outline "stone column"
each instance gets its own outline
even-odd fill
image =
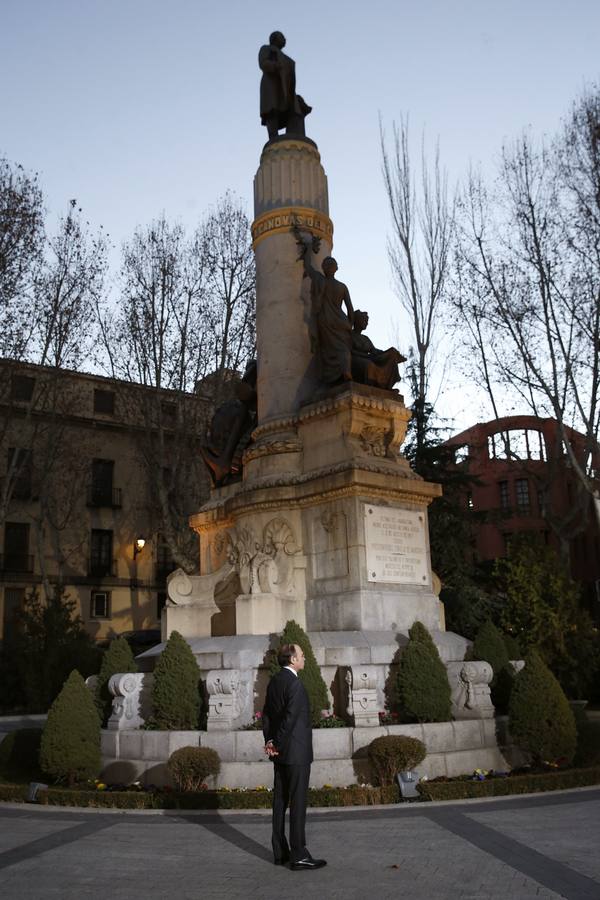
[[[316,145],[308,139],[291,139],[284,137],[266,144],[254,182],[255,216],[252,232],[257,272],[257,300],[258,418],[259,424],[296,415],[302,401],[312,398],[317,384],[316,362],[311,351],[310,336],[310,293],[308,279],[303,279],[303,269],[292,229],[296,224],[302,233],[317,235],[322,240],[318,261],[331,253],[333,226],[328,215],[327,181]]]

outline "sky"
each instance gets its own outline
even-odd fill
[[[348,285],[355,306],[370,311],[369,335],[377,346],[409,349],[408,323],[394,294],[386,246],[391,223],[381,174],[379,117],[389,134],[393,122],[408,114],[413,143],[418,152],[423,129],[430,148],[439,140],[441,158],[452,185],[459,184],[472,164],[491,174],[503,145],[529,126],[536,135],[552,134],[585,84],[600,79],[600,0],[355,0],[296,3],[266,0],[19,0],[0,0],[0,155],[39,173],[51,228],[74,197],[92,225],[110,233],[117,263],[120,244],[162,212],[192,230],[208,208],[229,189],[239,195],[253,219],[252,185],[267,131],[260,125],[258,50],[274,29],[285,32],[288,54],[296,60],[297,90],[314,109],[307,121],[307,135],[317,142],[328,179],[338,277]],[[489,416],[482,408],[476,386],[464,383],[449,365],[437,406],[458,430]]]

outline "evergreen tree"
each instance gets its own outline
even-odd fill
[[[531,650],[526,658],[524,668],[516,675],[509,705],[509,731],[517,746],[531,755],[535,763],[570,764],[576,751],[577,737],[575,717],[561,687],[536,650]]]
[[[155,667],[152,691],[153,705],[153,723],[161,730],[198,730],[202,702],[200,690],[200,672],[194,655],[188,643],[177,631],[173,631]]]
[[[505,601],[500,620],[505,630],[516,636],[523,652],[535,647],[560,682],[564,690],[573,698],[586,698],[598,672],[599,662],[596,631],[589,615],[583,608],[580,597],[580,588],[571,578],[568,564],[550,547],[546,546],[538,536],[528,533],[512,538],[510,556],[496,561],[495,572]]]
[[[442,582],[441,600],[444,604],[448,628],[472,638],[481,622],[494,612],[497,602],[489,581],[487,566],[475,562],[470,550],[474,529],[483,519],[483,514],[469,507],[467,499],[475,481],[468,468],[468,460],[460,464],[455,462],[455,449],[444,444],[448,429],[446,422],[437,415],[431,402],[416,399],[411,408],[412,417],[408,424],[403,452],[414,470],[425,479],[443,485],[443,495],[433,500],[428,510],[429,533],[432,567]],[[406,372],[413,396],[418,398],[417,372],[414,363],[414,359],[410,357]]]
[[[401,656],[397,681],[397,690],[401,715],[406,720],[415,720],[419,722],[434,722],[449,721],[451,717],[451,691],[445,666],[427,629],[422,623],[416,621],[409,631],[409,641]]]
[[[105,728],[112,711],[112,704],[113,698],[109,691],[108,686],[109,681],[112,676],[120,673],[137,672],[138,668],[129,645],[124,637],[118,637],[111,642],[103,657],[96,687],[95,701],[102,725]]]
[[[85,677],[98,671],[101,652],[85,629],[82,619],[76,613],[77,603],[68,597],[60,586],[56,586],[52,596],[43,601],[35,590],[28,594],[22,609],[18,612],[12,639],[2,650],[0,665],[0,682],[10,690],[11,695],[7,699],[5,688],[0,702],[3,706],[24,709],[29,712],[45,713],[60,691],[70,672],[75,668]]]
[[[480,626],[470,651],[466,654],[469,659],[486,661],[492,667],[493,675],[491,686],[491,695],[492,701],[497,708],[504,712],[508,706],[514,675],[514,671],[510,663],[505,641],[502,634],[489,618]]]
[[[77,782],[96,777],[101,768],[100,741],[100,723],[95,705],[82,677],[77,670],[73,670],[50,709],[41,740],[40,755],[40,764],[43,771],[58,781],[66,781],[71,787]]]
[[[321,712],[330,708],[330,703],[326,685],[323,679],[307,634],[294,620],[289,620],[286,624],[280,640],[280,646],[286,644],[294,644],[300,646],[304,653],[305,659],[305,665],[303,670],[299,672],[299,676],[307,692],[309,698],[313,725],[318,725],[322,718]],[[272,674],[280,670],[275,658],[272,667]]]

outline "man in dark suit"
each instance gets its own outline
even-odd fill
[[[315,869],[327,865],[325,860],[313,858],[306,848],[305,829],[307,798],[311,764],[313,759],[312,733],[309,698],[297,674],[304,668],[305,658],[300,646],[293,644],[285,644],[278,650],[278,660],[281,670],[272,677],[268,687],[263,714],[263,733],[265,741],[265,752],[274,763],[273,827],[272,842],[275,864],[283,864],[289,861],[293,870]],[[290,841],[288,846],[285,834],[285,814],[288,804],[290,809]]]

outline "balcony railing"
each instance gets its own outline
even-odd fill
[[[92,485],[88,488],[87,495],[87,506],[97,508],[101,507],[116,508],[121,508],[122,504],[122,489],[118,488],[109,489]]]
[[[0,570],[7,572],[24,573],[32,573],[34,568],[34,559],[32,555],[16,553],[0,554]]]
[[[88,576],[99,578],[111,577],[115,577],[117,570],[117,559],[107,560],[90,558],[88,561]]]

